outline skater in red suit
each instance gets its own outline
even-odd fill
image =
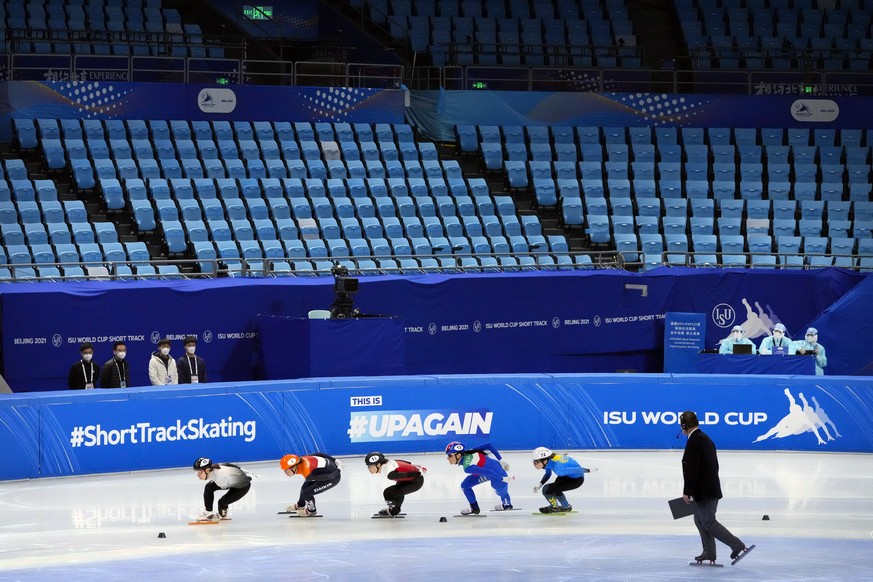
[[[720,486],[718,461],[716,448],[710,437],[700,430],[697,415],[692,411],[685,411],[680,416],[680,427],[687,440],[682,462],[684,482],[683,499],[686,503],[696,502],[694,510],[694,522],[699,532],[703,548],[702,554],[694,558],[698,562],[708,561],[714,562],[716,558],[716,539],[729,546],[732,550],[731,559],[735,560],[748,550],[744,543],[735,536],[716,519],[718,502],[723,496]]]
[[[379,511],[378,515],[384,517],[396,517],[401,511],[401,507],[406,495],[419,490],[423,486],[426,469],[403,460],[390,460],[379,452],[371,452],[364,460],[371,474],[379,474],[396,483],[384,489],[383,495],[388,507]]]

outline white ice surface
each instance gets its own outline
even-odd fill
[[[542,474],[532,467],[527,453],[507,453],[515,480],[509,485],[514,504],[523,510],[504,513],[488,512],[485,518],[453,518],[466,504],[460,490],[461,469],[448,465],[443,454],[397,455],[428,467],[424,488],[406,499],[403,520],[372,520],[371,514],[384,506],[381,493],[388,480],[367,474],[362,458],[346,458],[341,485],[317,497],[320,519],[291,519],[276,513],[295,501],[302,479],[285,477],[275,462],[242,464],[257,475],[250,494],[231,507],[232,521],[211,526],[189,526],[187,522],[201,510],[203,484],[187,469],[0,483],[0,580],[45,580],[69,582],[79,580],[390,580],[398,582],[468,580],[836,580],[873,580],[873,455],[720,452],[721,476],[725,497],[719,505],[719,520],[743,540],[758,547],[736,566],[729,566],[729,548],[719,544],[719,561],[725,568],[690,568],[688,562],[701,548],[691,518],[672,521],[665,501],[681,495],[681,450],[640,452],[580,451],[570,453],[592,470],[581,489],[567,493],[578,514],[559,516],[534,515],[545,499],[531,490]],[[487,483],[475,488],[483,509],[498,502]]]

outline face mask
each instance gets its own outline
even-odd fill
[[[115,353],[116,358],[120,360],[124,360],[126,356],[126,351],[120,351]]]
[[[196,350],[196,346],[188,346],[186,349],[187,353],[192,355],[194,354]]]
[[[742,337],[742,334],[739,332],[733,332],[733,337],[736,339],[738,339]]]
[[[161,348],[159,352],[163,355],[168,355],[170,351],[170,348]]]
[[[778,331],[774,331],[773,334],[776,339],[781,339],[783,336],[783,332],[776,330]]]
[[[83,361],[88,362],[89,362],[92,360],[93,354],[87,353],[89,354],[82,354],[82,357]]]
[[[806,338],[807,342],[811,344],[815,344],[817,339],[817,336],[808,335]]]

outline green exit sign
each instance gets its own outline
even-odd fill
[[[243,5],[243,13],[244,17],[250,20],[273,20],[273,6],[263,6]]]
[[[480,82],[473,82],[472,86],[474,90],[475,89],[487,89],[487,83],[479,81]]]

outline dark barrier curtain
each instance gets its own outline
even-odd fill
[[[706,346],[714,346],[735,325],[743,325],[757,345],[776,321],[784,322],[791,337],[801,337],[807,326],[865,277],[836,269],[779,273],[771,271],[663,269],[639,275],[620,271],[363,277],[354,304],[363,313],[401,318],[409,374],[478,373],[614,372],[622,370],[661,371],[665,312],[672,311],[704,313],[707,319]],[[69,368],[78,358],[78,343],[87,340],[95,344],[95,360],[101,364],[111,357],[112,342],[121,337],[127,342],[133,385],[147,385],[147,362],[160,337],[171,337],[173,357],[181,356],[183,337],[194,334],[198,339],[198,354],[207,360],[210,381],[244,381],[258,378],[258,315],[305,317],[309,309],[327,309],[334,299],[331,278],[287,278],[283,279],[3,285],[1,293],[4,376],[14,391],[64,389]],[[831,354],[863,349],[868,333],[836,336],[822,324],[819,338]],[[827,374],[858,374],[859,358],[837,359],[828,365]],[[858,325],[869,325],[869,312],[861,303]],[[858,292],[869,295],[869,283]]]

